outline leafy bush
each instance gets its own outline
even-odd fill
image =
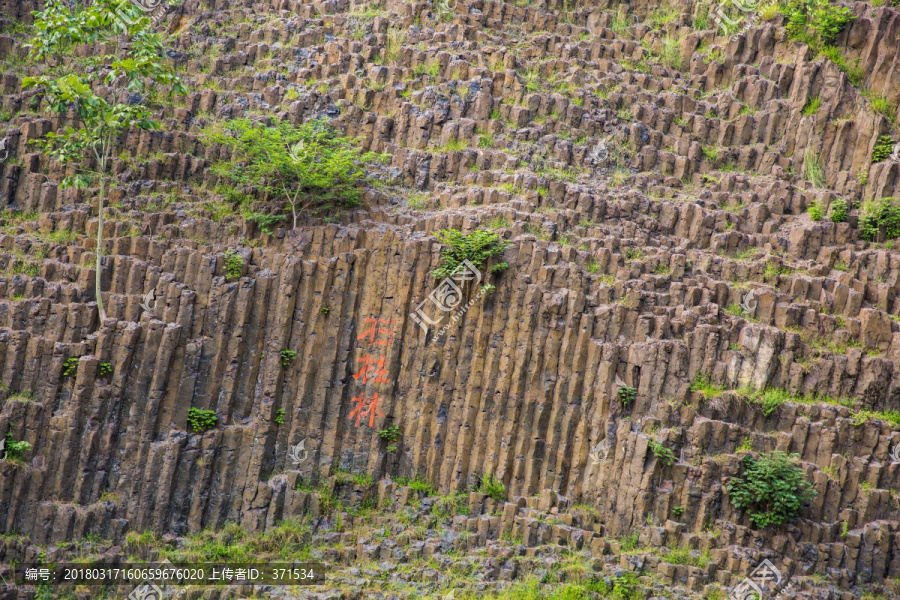
[[[284,424],[284,417],[286,413],[287,412],[283,409],[278,409],[276,412],[275,419],[274,417],[274,422],[279,425]]]
[[[6,435],[4,447],[5,453],[5,459],[13,461],[23,461],[23,454],[31,450],[31,446],[29,442],[25,441],[15,441],[10,431]]]
[[[283,367],[287,368],[296,357],[297,352],[293,350],[285,349],[280,352],[281,362]]]
[[[469,511],[467,494],[461,491],[456,491],[448,495],[439,497],[435,502],[432,508],[432,514],[439,518],[447,518],[462,514],[468,514]]]
[[[618,391],[617,395],[624,409],[631,405],[634,401],[636,397],[636,388],[628,386],[622,386]]]
[[[218,419],[215,411],[199,409],[191,407],[188,411],[187,421],[189,428],[195,432],[202,433],[216,426]]]
[[[442,265],[431,273],[435,278],[442,279],[451,275],[463,261],[467,260],[480,269],[490,257],[501,254],[509,247],[510,243],[505,241],[496,232],[481,230],[476,230],[468,234],[463,234],[460,230],[446,229],[435,235],[439,241],[447,246],[442,253]]]
[[[852,11],[845,6],[832,4],[827,0],[789,0],[781,9],[787,20],[786,28],[789,34],[793,39],[805,43],[814,48],[832,44],[847,23],[854,18]]]
[[[379,431],[379,437],[391,443],[396,442],[400,437],[400,430],[399,426],[395,425],[391,425]]]
[[[877,200],[871,200],[863,204],[859,222],[861,238],[868,241],[876,241],[883,236],[886,239],[893,239],[900,236],[900,208],[893,197],[887,197]]]
[[[225,264],[226,280],[234,280],[240,278],[244,262],[242,257],[233,251],[225,251],[223,254]]]
[[[822,207],[820,202],[816,200],[808,206],[807,212],[812,220],[817,221],[821,220],[824,215],[824,211]]]
[[[490,497],[498,501],[504,501],[506,498],[506,494],[505,487],[502,481],[494,477],[492,474],[488,473],[487,476],[482,479],[475,491]]]
[[[771,451],[757,459],[752,456],[746,456],[741,460],[742,474],[734,478],[733,483],[726,489],[732,502],[737,509],[748,511],[752,524],[761,528],[770,525],[781,525],[796,518],[804,504],[816,495],[797,461],[799,455],[786,453],[779,451]]]
[[[70,357],[65,360],[63,364],[63,371],[62,373],[63,377],[75,376],[77,372],[78,362],[78,357]]]
[[[316,205],[355,206],[358,202],[360,194],[359,182],[366,176],[359,163],[381,157],[373,153],[362,153],[353,141],[341,135],[323,120],[313,120],[296,126],[287,121],[277,121],[268,125],[242,118],[213,124],[203,131],[206,142],[222,144],[231,150],[231,159],[214,164],[212,172],[237,184],[258,190],[269,198],[281,198],[290,206],[295,229],[300,213]]]
[[[243,215],[249,221],[256,223],[262,232],[267,235],[272,235],[272,227],[284,222],[287,218],[286,215],[271,214],[259,212],[249,212]]]
[[[801,112],[805,116],[809,116],[813,115],[817,113],[820,107],[821,102],[819,96],[809,99]]]
[[[673,451],[654,439],[650,439],[649,444],[649,448],[652,453],[660,462],[666,466],[670,466],[676,462],[676,458]]]
[[[107,362],[101,362],[98,366],[98,373],[99,377],[104,377],[112,374],[113,369],[112,368],[111,363]]]
[[[877,140],[872,153],[872,163],[876,163],[884,161],[889,158],[892,153],[895,142],[889,135],[882,135]]]
[[[846,222],[848,215],[848,205],[845,199],[841,198],[838,198],[831,203],[829,214],[829,219],[835,223]]]

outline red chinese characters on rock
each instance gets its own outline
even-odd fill
[[[362,419],[368,417],[370,427],[374,427],[374,421],[376,414],[380,417],[385,417],[378,409],[378,404],[380,401],[377,392],[367,399],[364,394],[358,397],[351,398],[356,405],[349,415],[350,420],[355,417],[355,426],[358,428]]]
[[[356,359],[359,369],[352,378],[364,385],[371,384],[387,384],[391,383],[388,377],[387,356],[367,352],[365,356]],[[383,401],[377,391],[368,396],[365,388],[357,395],[351,399],[355,406],[347,416],[354,421],[355,426],[359,427],[361,422],[368,421],[369,427],[374,427],[375,417],[385,417],[379,409],[379,403]],[[363,332],[357,336],[357,340],[365,340],[368,346],[392,346],[394,338],[394,330],[386,327],[392,326],[397,321],[387,319],[365,318]]]

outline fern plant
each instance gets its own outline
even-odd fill
[[[634,401],[636,397],[636,388],[628,386],[622,386],[618,391],[618,396],[623,408],[628,408]]]
[[[480,268],[493,256],[502,254],[511,244],[502,239],[498,233],[478,229],[466,235],[460,231],[446,228],[436,235],[437,239],[447,246],[442,253],[442,265],[431,273],[436,279],[444,279],[454,273],[464,260],[471,262],[475,267]],[[499,267],[506,264],[500,263],[492,268],[492,273]]]

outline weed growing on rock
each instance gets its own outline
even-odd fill
[[[31,450],[31,446],[29,442],[25,441],[15,441],[11,432],[7,432],[5,439],[4,449],[6,453],[5,458],[14,464],[23,462],[23,454]]]
[[[191,407],[188,411],[187,422],[190,429],[195,432],[202,433],[216,426],[218,419],[215,411],[199,409]]]
[[[792,39],[805,43],[814,48],[819,48],[833,43],[837,36],[848,22],[854,18],[852,11],[845,6],[832,4],[827,0],[790,0],[779,7],[787,20],[786,28]]]
[[[893,239],[900,236],[900,207],[894,198],[887,197],[877,200],[871,200],[864,203],[861,212],[859,222],[860,235],[862,239],[869,241],[879,241],[887,239]]]
[[[833,46],[824,46],[819,53],[832,61],[838,68],[838,69],[846,74],[852,85],[857,87],[861,84],[865,74],[862,68],[860,59],[858,58],[851,63],[845,56],[842,50]]]
[[[286,413],[287,412],[283,409],[278,409],[276,412],[275,419],[274,417],[274,422],[279,425],[284,424],[284,417]]]
[[[623,386],[619,388],[617,394],[620,402],[623,408],[626,409],[633,403],[636,397],[636,388],[628,386]]]
[[[399,440],[401,434],[399,426],[395,425],[391,425],[379,431],[379,437],[384,440],[391,444]]]
[[[284,368],[288,367],[296,357],[297,353],[295,350],[284,349],[280,351],[281,363]]]
[[[671,466],[677,461],[673,451],[656,440],[651,438],[648,443],[649,448],[652,454],[665,466]]]
[[[761,528],[771,525],[782,525],[796,518],[804,504],[815,496],[816,492],[806,479],[803,469],[798,465],[798,455],[785,453],[780,451],[771,451],[758,458],[747,456],[741,460],[742,472],[726,490],[735,508],[748,512],[752,523]]]
[[[63,364],[63,369],[62,373],[63,377],[74,377],[77,372],[79,358],[75,357],[70,357],[65,360]]]
[[[845,199],[839,198],[832,202],[829,208],[829,218],[832,222],[837,223],[846,222],[848,215],[848,205]]]
[[[506,492],[505,487],[502,481],[494,476],[489,472],[481,481],[475,491],[488,496],[498,501],[504,501],[506,498]]]
[[[240,278],[244,262],[243,257],[232,251],[225,251],[223,254],[225,264],[226,280],[234,280]]]
[[[888,135],[882,135],[877,140],[873,149],[872,156],[872,164],[885,161],[892,154],[893,148],[896,142]]]
[[[854,425],[859,426],[864,424],[870,420],[880,420],[885,421],[891,425],[895,429],[900,428],[900,411],[885,411],[881,412],[865,410],[862,410],[852,414],[852,421]]]

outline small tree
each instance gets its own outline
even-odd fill
[[[797,455],[772,450],[758,458],[747,456],[741,460],[743,471],[727,489],[731,502],[735,507],[749,512],[751,522],[758,527],[783,524],[794,519],[798,514],[803,505],[815,496],[816,492],[806,479],[803,470],[797,463]]]
[[[156,127],[147,107],[133,101],[148,83],[169,88],[170,93],[184,93],[185,89],[171,65],[165,60],[162,43],[151,27],[150,21],[139,8],[127,0],[95,0],[89,7],[76,3],[73,8],[58,0],[48,0],[43,11],[34,12],[36,36],[28,44],[30,58],[47,63],[50,71],[66,71],[64,75],[44,75],[23,78],[23,89],[36,88],[42,93],[49,112],[62,117],[74,116],[70,124],[33,142],[54,159],[64,164],[77,165],[75,175],[66,177],[61,183],[62,188],[86,188],[96,176],[99,182],[95,291],[101,323],[105,318],[101,292],[101,264],[103,236],[103,214],[109,164],[120,135],[130,128],[150,129]],[[71,47],[78,44],[112,44],[117,48],[113,54],[94,56],[85,61],[72,60]],[[84,158],[94,161],[94,170],[85,164]],[[104,87],[107,91],[103,95],[95,93]]]
[[[271,125],[245,119],[235,119],[229,122],[212,124],[204,131],[207,142],[222,144],[230,149],[231,157],[214,165],[211,171],[244,187],[260,190],[266,198],[283,198],[290,207],[295,229],[300,214],[316,204],[351,206],[358,204],[360,193],[359,183],[365,175],[359,163],[380,157],[374,153],[364,153],[349,139],[341,135],[323,120],[314,120],[295,126],[287,121],[278,121]]]

